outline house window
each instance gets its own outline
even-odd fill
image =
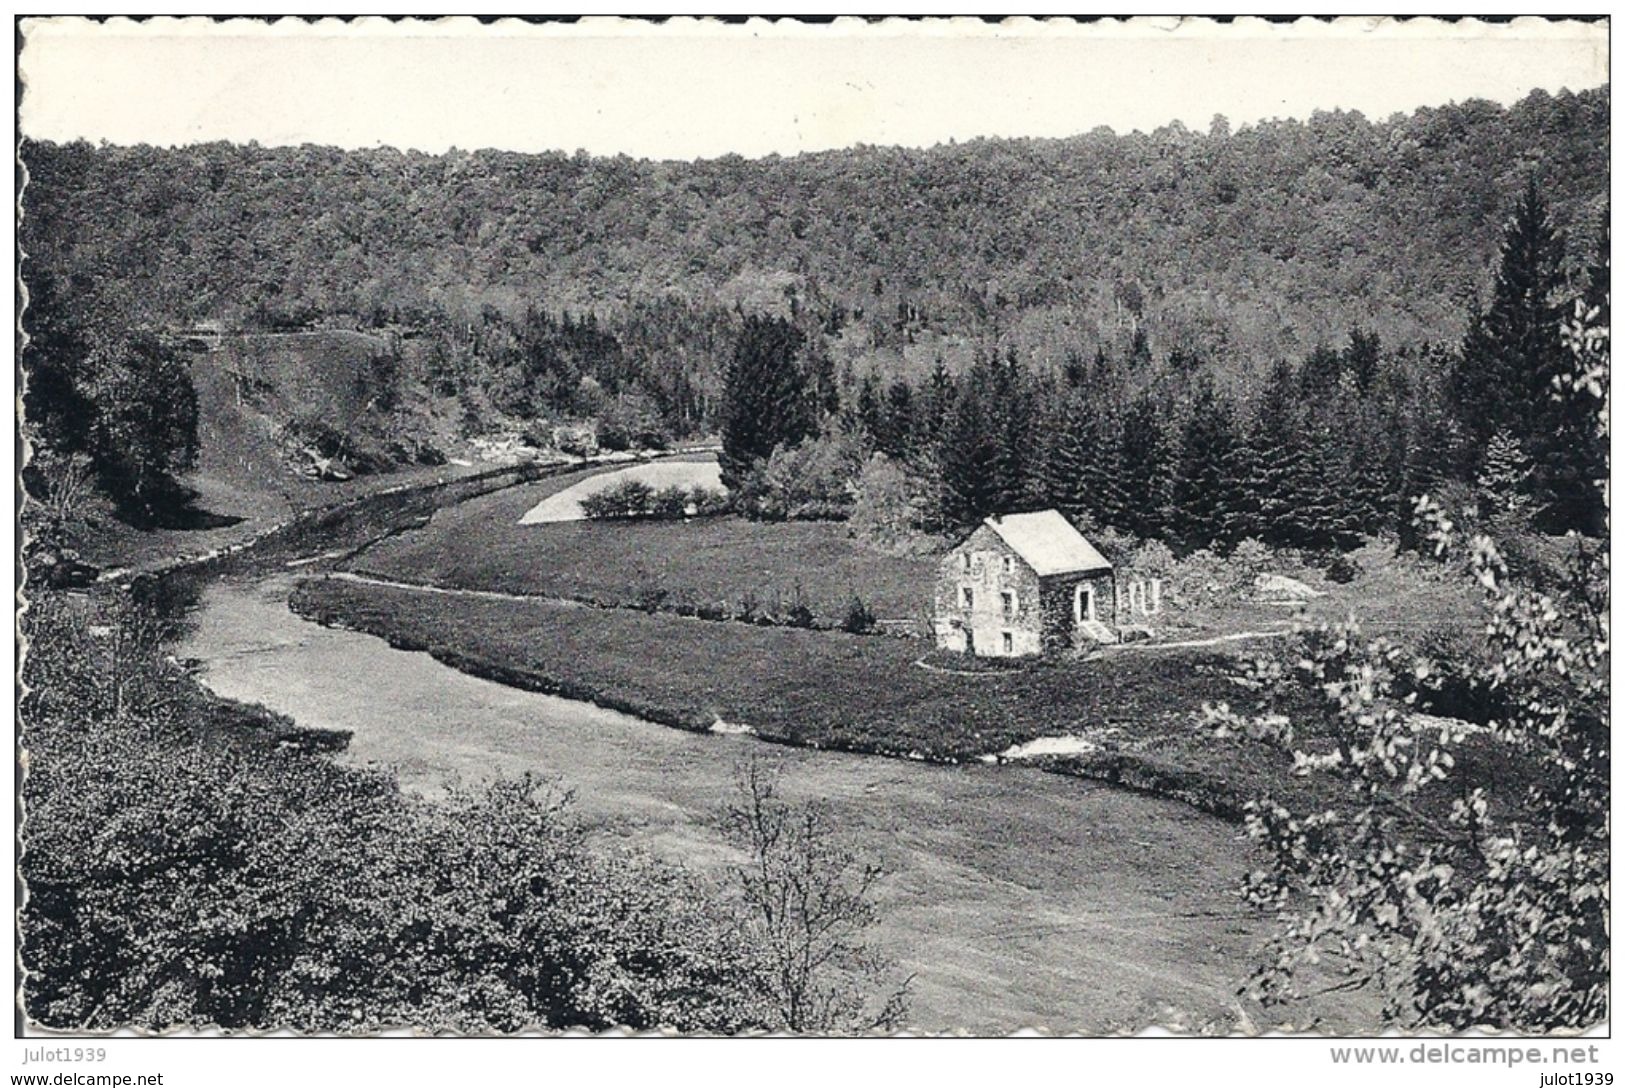
[[[974,604],[974,593],[972,588],[964,585],[961,589],[961,604],[964,609],[969,610],[973,608]]]
[[[1096,619],[1095,608],[1095,597],[1093,588],[1089,586],[1079,586],[1076,591],[1074,602],[1075,623],[1079,625]]]
[[[1004,631],[1001,633],[1002,649],[1003,653],[1007,655],[1013,654],[1013,633],[1009,631]]]
[[[1001,598],[1003,615],[1007,618],[1015,616],[1017,606],[1016,595],[1010,591],[1002,591]]]
[[[962,553],[962,558],[963,570],[968,573],[972,567],[972,555],[969,551]]]
[[[1014,569],[1014,562],[1013,557],[1005,556],[1002,559],[1002,569],[1004,573],[1009,574],[1013,573]]]

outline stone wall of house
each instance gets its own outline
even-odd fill
[[[938,647],[959,652],[973,652],[986,656],[1032,655],[1044,649],[1046,617],[1041,601],[1041,584],[1036,574],[989,528],[983,525],[939,564],[935,595],[935,630]],[[963,595],[968,588],[972,595],[968,608]]]
[[[1054,576],[1042,580],[1041,595],[1045,625],[1043,630],[1042,643],[1045,650],[1064,649],[1078,644],[1076,620],[1076,593],[1080,586],[1092,586],[1095,596],[1095,619],[1109,627],[1115,627],[1117,612],[1116,586],[1112,571],[1103,571]]]

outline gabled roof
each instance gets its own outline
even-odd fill
[[[1052,509],[1033,513],[988,517],[984,523],[1041,577],[1054,575],[1112,570],[1111,564],[1057,511]]]

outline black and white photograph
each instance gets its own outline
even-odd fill
[[[422,1084],[440,1041],[518,1037],[504,1061],[551,1037],[1130,1037],[1116,1062],[1179,1049],[1187,1072],[1317,1040],[1263,1082],[1609,1084],[1610,950],[1609,509],[1610,109],[1608,18],[130,18],[17,17],[15,1043],[9,1073],[137,1076],[37,1083],[368,1083],[370,1062],[401,1062],[385,1083]],[[353,1064],[291,1075],[276,1062],[319,1035]]]

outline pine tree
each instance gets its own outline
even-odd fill
[[[1537,449],[1542,454],[1541,489],[1545,500],[1539,519],[1543,527],[1557,532],[1575,530],[1595,537],[1606,534],[1608,513],[1605,490],[1598,484],[1609,476],[1608,442],[1597,426],[1598,413],[1605,410],[1605,401],[1584,390],[1555,386],[1548,394],[1552,399],[1550,433]],[[1605,213],[1597,247],[1585,273],[1584,290],[1578,302],[1586,327],[1607,327],[1610,312],[1608,227]],[[1564,371],[1572,371],[1575,363],[1572,352],[1565,351]]]
[[[1343,371],[1351,377],[1359,393],[1367,394],[1376,383],[1381,361],[1381,342],[1377,333],[1356,326],[1350,329],[1348,346],[1344,352]]]
[[[916,457],[937,450],[956,401],[955,382],[939,356],[918,398],[915,416],[915,431],[911,444]]]
[[[1489,309],[1472,315],[1454,377],[1455,392],[1477,450],[1482,453],[1494,433],[1504,429],[1528,444],[1552,423],[1552,381],[1563,365],[1558,298],[1563,246],[1549,219],[1546,204],[1531,178],[1516,206],[1501,245],[1500,261]]]
[[[910,455],[915,428],[913,388],[905,381],[899,379],[891,383],[887,390],[881,417],[881,428],[876,437],[877,448],[893,459],[905,459]]]
[[[1097,454],[1094,419],[1087,398],[1075,389],[1062,402],[1058,411],[1054,413],[1045,431],[1049,439],[1041,472],[1043,505],[1052,506],[1075,520],[1090,513],[1088,478],[1090,460]]]
[[[1034,509],[1042,506],[1041,453],[1037,439],[1038,406],[1042,401],[1012,350],[1003,365],[995,367],[990,386],[992,401],[988,416],[996,422],[1000,446],[994,483],[1000,512],[1014,512]]]
[[[1084,469],[1084,508],[1097,524],[1108,525],[1129,532],[1130,524],[1128,500],[1125,489],[1121,423],[1110,401],[1101,400],[1092,406],[1090,433],[1092,444],[1088,449]]]
[[[1253,435],[1243,426],[1240,420],[1235,420],[1235,437],[1228,468],[1231,485],[1230,499],[1224,512],[1219,538],[1229,547],[1249,538],[1263,539],[1265,533],[1262,523],[1261,453],[1255,444]]]
[[[1195,396],[1185,425],[1179,460],[1172,486],[1173,531],[1187,546],[1196,547],[1230,543],[1225,539],[1231,509],[1235,502],[1234,463],[1236,443],[1233,414],[1230,404],[1216,395],[1210,383],[1203,383]]]
[[[1517,518],[1528,514],[1531,503],[1529,492],[1533,476],[1532,462],[1517,439],[1503,433],[1498,433],[1490,438],[1476,482],[1477,495],[1481,511],[1487,516]]]
[[[1002,439],[995,420],[989,418],[982,389],[976,381],[967,380],[963,382],[943,436],[938,455],[942,482],[942,521],[945,526],[961,529],[968,528],[987,516],[1000,512],[1005,488],[1001,479]]]
[[[1295,524],[1299,545],[1312,548],[1350,548],[1358,542],[1359,524],[1355,505],[1351,500],[1351,486],[1345,472],[1346,460],[1338,456],[1338,446],[1329,428],[1322,426],[1314,432],[1303,446],[1290,493],[1295,507]]]
[[[1306,457],[1297,418],[1296,374],[1290,364],[1283,360],[1274,367],[1263,391],[1251,443],[1259,453],[1256,475],[1249,480],[1248,491],[1258,497],[1260,537],[1271,544],[1291,546],[1301,543],[1307,532],[1301,505],[1308,489]]]
[[[1146,392],[1131,404],[1123,416],[1121,445],[1124,504],[1123,520],[1129,531],[1146,538],[1162,538],[1167,534],[1172,496],[1174,457],[1172,438],[1162,418],[1154,393]]]
[[[878,376],[872,371],[861,380],[855,401],[852,418],[848,421],[851,429],[862,436],[869,445],[877,445],[883,426],[883,413]]]
[[[738,489],[758,462],[765,461],[778,445],[793,445],[811,434],[814,426],[797,358],[803,339],[797,328],[779,317],[747,316],[724,376],[724,402],[722,410],[722,482],[730,489]]]

